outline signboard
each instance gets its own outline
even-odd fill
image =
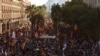
[[[14,31],[12,33],[12,38],[14,38],[15,40],[16,36],[16,35]]]

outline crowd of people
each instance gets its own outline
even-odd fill
[[[71,27],[65,27],[59,26],[59,28],[57,32],[53,28],[45,29],[44,32],[41,33],[44,35],[54,35],[57,37],[55,38],[34,38],[36,37],[31,38],[29,34],[31,33],[29,31],[28,33],[24,31],[26,30],[24,29],[20,29],[7,31],[7,32],[1,35],[0,40],[0,56],[100,56],[100,47],[98,41],[93,39],[89,39],[85,37],[81,36],[81,33],[73,30]],[[38,34],[41,32],[37,32]]]
[[[83,36],[82,33],[79,31],[78,30],[75,30],[72,27],[67,27],[67,28],[66,27],[61,27],[61,31],[60,32],[61,34],[59,36],[60,37],[61,43],[66,43],[66,49],[64,50],[65,56],[100,56],[100,43],[99,43],[99,40],[93,39],[93,38],[88,38],[87,36]],[[66,39],[66,40],[65,39]],[[64,41],[65,40],[65,41]]]

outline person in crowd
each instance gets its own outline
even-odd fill
[[[40,30],[35,33],[38,33],[34,36],[38,37],[35,39],[33,36],[33,39],[26,35],[24,33],[26,29],[24,28],[16,30],[10,31],[1,35],[0,36],[0,56],[100,56],[100,48],[99,48],[100,46],[98,45],[98,41],[96,41],[93,39],[86,39],[88,38],[81,36],[77,36],[82,34],[79,33],[78,31],[76,35],[76,32],[73,31],[71,27],[62,27],[58,26],[60,27],[58,31],[58,32],[55,33],[55,29],[53,28],[43,29],[45,30],[40,31]],[[47,38],[39,38],[39,36],[41,36],[42,35],[54,36],[55,34],[56,38],[55,39]],[[36,35],[38,34],[38,36]]]

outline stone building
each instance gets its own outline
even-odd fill
[[[100,7],[100,0],[71,0],[74,1],[80,1],[85,3],[90,6],[95,8]]]
[[[83,0],[83,2],[84,2],[90,6],[95,7],[98,2],[98,0]]]
[[[25,10],[26,6],[30,5],[30,2],[27,0],[0,0],[0,34],[1,34],[8,30],[9,29],[14,29],[18,28],[21,23],[19,23],[27,19],[26,17]]]

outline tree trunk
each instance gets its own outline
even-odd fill
[[[34,29],[34,24],[35,23],[31,22],[31,38],[35,37],[34,36],[34,32],[32,31],[34,31],[33,27]]]

